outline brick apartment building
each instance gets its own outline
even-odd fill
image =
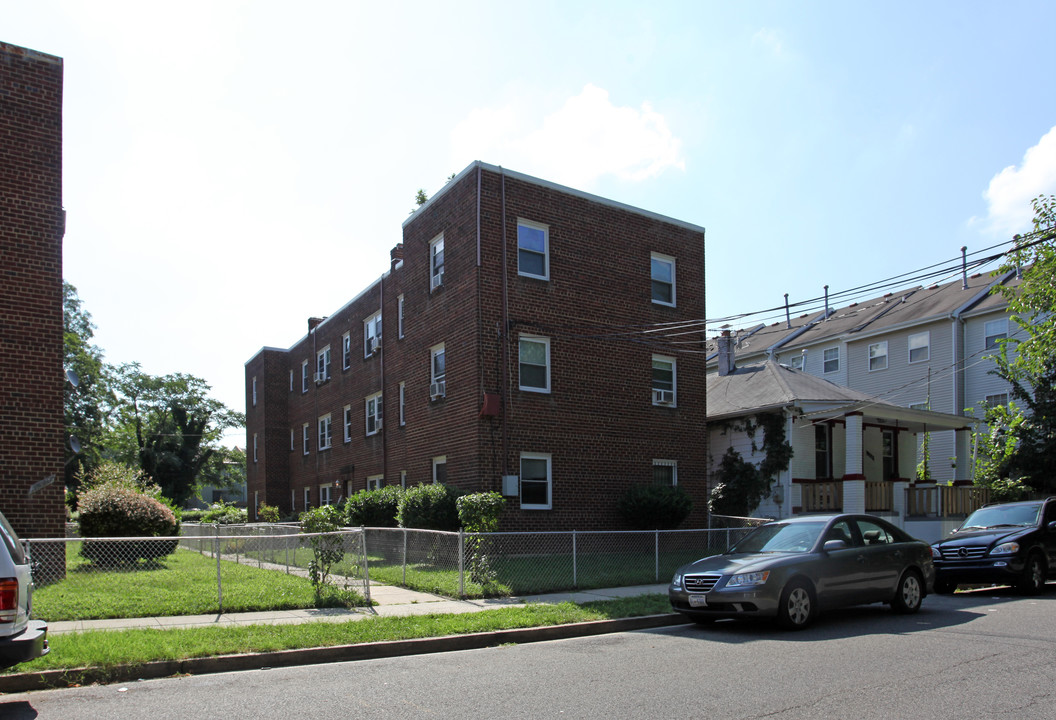
[[[363,488],[443,482],[471,491],[495,491],[507,496],[503,530],[610,529],[620,527],[616,501],[635,483],[676,483],[691,494],[695,507],[687,526],[701,524],[706,516],[705,378],[704,319],[704,228],[475,161],[403,223],[403,242],[392,250],[391,266],[379,279],[329,317],[309,319],[307,334],[287,349],[265,347],[246,363],[248,497],[251,517],[262,502],[289,512],[336,501]]]
[[[22,537],[62,537],[64,533],[63,442],[63,345],[62,244],[65,223],[62,205],[62,116],[63,60],[57,57],[0,42],[0,266],[4,275],[0,285],[0,509]]]

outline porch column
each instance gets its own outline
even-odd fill
[[[865,477],[863,471],[863,417],[861,413],[850,413],[845,416],[845,474],[843,478],[843,512],[850,513],[865,513]]]
[[[960,428],[955,431],[955,459],[956,467],[954,473],[954,480],[974,480],[973,465],[971,461],[971,444],[972,434],[970,428]]]

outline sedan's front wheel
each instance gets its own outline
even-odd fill
[[[924,593],[923,586],[920,576],[915,570],[906,570],[899,580],[894,597],[891,603],[892,608],[898,613],[909,614],[917,612],[921,605]]]
[[[805,628],[812,620],[816,611],[816,600],[814,591],[810,584],[804,580],[798,579],[790,582],[783,590],[778,608],[777,621],[784,629],[797,630]]]

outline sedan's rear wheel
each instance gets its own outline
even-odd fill
[[[790,582],[783,590],[778,608],[777,621],[784,629],[797,630],[805,628],[812,620],[816,611],[816,600],[814,590],[806,580],[797,579]]]
[[[910,569],[905,571],[899,580],[894,597],[891,603],[892,608],[898,613],[909,614],[917,612],[921,605],[924,592],[920,575],[914,570]]]

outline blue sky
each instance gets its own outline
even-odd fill
[[[476,158],[706,227],[707,316],[716,318],[793,303],[869,283],[992,246],[1030,228],[1030,198],[1056,192],[1055,2],[574,2],[494,3],[195,1],[176,3],[0,0],[0,40],[65,58],[64,201],[68,215],[63,268],[98,326],[95,340],[111,363],[138,361],[151,373],[189,372],[207,379],[220,401],[244,410],[244,364],[262,345],[288,347],[305,333],[307,317],[334,312],[384,271],[419,187],[431,194]]]

